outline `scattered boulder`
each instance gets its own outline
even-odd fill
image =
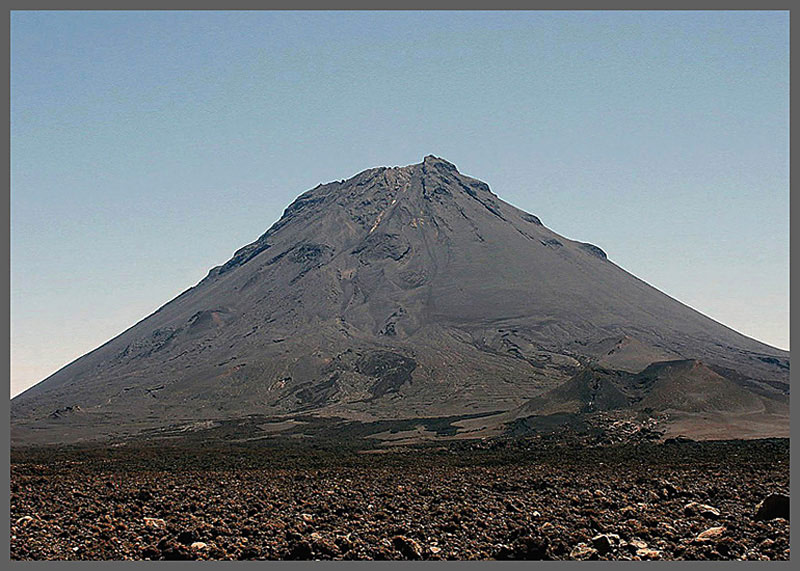
[[[698,515],[706,517],[710,519],[715,519],[719,518],[721,514],[719,510],[712,506],[695,502],[689,502],[684,508],[685,515],[690,516],[694,516]]]
[[[639,550],[648,548],[648,544],[640,540],[633,539],[620,545],[630,552],[635,553]]]
[[[419,544],[413,539],[400,535],[393,537],[392,542],[394,546],[406,559],[415,560],[421,558],[422,550]]]
[[[658,495],[663,499],[670,499],[684,494],[683,490],[668,480],[664,480],[660,482],[662,488]]]
[[[350,537],[350,534],[346,535],[341,535],[337,536],[333,543],[337,546],[341,553],[346,553],[350,551],[353,547],[353,543]]]
[[[496,560],[540,560],[549,559],[548,555],[549,541],[546,537],[529,535],[524,537],[518,538],[511,546],[503,544],[499,545],[493,556]]]
[[[31,515],[26,515],[16,520],[16,525],[19,526],[24,527],[30,524],[34,519]]]
[[[166,529],[166,523],[164,519],[158,518],[144,517],[144,523],[147,528],[163,530]]]
[[[719,540],[722,536],[726,529],[723,525],[719,527],[713,527],[706,530],[702,532],[695,538],[694,543],[704,543],[713,542]]]
[[[649,548],[641,548],[636,551],[636,555],[642,559],[656,560],[661,558],[661,551]]]
[[[756,512],[754,516],[755,520],[760,521],[781,518],[789,520],[790,509],[790,499],[788,495],[778,493],[774,493],[769,495],[756,506]]]
[[[336,543],[332,541],[325,539],[321,539],[314,542],[313,547],[314,551],[322,555],[330,557],[334,557],[340,554],[340,550]]]
[[[160,558],[161,553],[159,549],[151,545],[149,545],[142,548],[141,553],[142,558],[146,560],[156,560]]]
[[[614,549],[619,545],[620,541],[619,535],[613,534],[601,534],[591,538],[592,545],[599,553],[604,554]]]
[[[495,546],[493,556],[492,554],[493,559],[502,561],[509,560],[513,559],[513,549],[511,546],[504,544],[499,544]]]
[[[584,543],[580,543],[574,547],[570,553],[570,557],[573,559],[582,560],[590,560],[597,559],[598,555],[598,551]]]
[[[178,543],[170,538],[164,538],[158,543],[157,547],[160,551],[161,559],[168,560],[190,560],[195,558],[195,555],[191,552],[183,545]]]
[[[312,558],[312,546],[306,541],[299,541],[291,544],[285,559],[292,560],[308,560]]]
[[[624,506],[619,510],[619,514],[621,515],[632,516],[637,512],[637,508],[633,506]]]
[[[196,541],[197,542],[193,542],[190,546],[190,549],[195,550],[202,550],[207,549],[208,545],[204,542]]]
[[[309,535],[312,542],[312,548],[315,554],[331,557],[338,555],[340,552],[340,548],[334,541],[327,539],[321,534],[318,532],[314,532]]]

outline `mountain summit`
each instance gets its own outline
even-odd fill
[[[575,415],[594,406],[592,390],[607,386],[606,409],[623,410],[645,401],[680,420],[707,412],[701,394],[682,410],[681,399],[649,396],[650,385],[667,396],[672,386],[691,391],[687,378],[704,379],[698,386],[730,395],[713,406],[723,425],[734,415],[760,434],[788,427],[789,354],[739,334],[675,300],[618,267],[597,246],[564,238],[544,226],[538,218],[499,199],[484,182],[461,174],[452,162],[430,155],[417,165],[372,168],[345,180],[321,185],[300,195],[273,226],[198,283],[131,328],[12,400],[12,442],[18,444],[132,437],[164,430],[195,430],[236,419],[261,418],[293,420],[309,417],[367,421],[480,416],[504,420],[548,412],[548,403],[573,403],[566,407]]]

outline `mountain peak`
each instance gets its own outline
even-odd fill
[[[452,163],[444,159],[431,154],[424,157],[422,165],[425,167],[431,167],[443,169],[445,170],[458,172],[457,167]]]

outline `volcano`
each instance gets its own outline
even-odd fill
[[[748,338],[686,306],[615,265],[601,248],[555,234],[536,217],[500,200],[483,181],[461,174],[451,162],[429,155],[421,163],[402,167],[368,169],[346,180],[321,185],[300,195],[271,228],[189,289],[129,329],[11,400],[12,444],[64,443],[207,431],[239,419],[260,419],[251,438],[294,431],[312,418],[362,424],[401,421],[412,427],[417,419],[460,418],[496,432],[512,419],[556,413],[591,414],[600,409],[663,412],[686,433],[736,435],[736,427],[747,425],[746,435],[783,435],[788,428],[789,353]],[[464,421],[450,425],[450,433],[463,433]]]

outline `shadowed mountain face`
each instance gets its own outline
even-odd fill
[[[746,337],[681,304],[616,266],[599,247],[565,238],[544,227],[539,219],[500,200],[485,183],[464,175],[446,161],[429,155],[422,163],[399,168],[373,168],[348,179],[319,186],[299,196],[271,228],[196,285],[111,341],[67,366],[11,401],[13,443],[69,441],[127,435],[170,425],[192,429],[209,422],[255,415],[272,416],[306,414],[366,421],[460,415],[518,410],[597,366],[633,377],[655,362],[695,359],[736,389],[736,406],[748,397],[785,399],[788,392],[789,354]],[[623,386],[610,383],[607,398],[620,406],[628,402]],[[648,393],[655,403],[670,399]]]

